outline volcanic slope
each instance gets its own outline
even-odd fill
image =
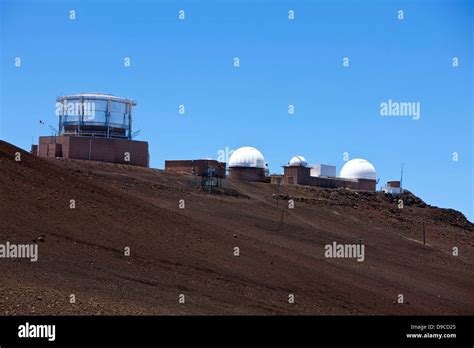
[[[472,295],[474,291],[473,225],[459,212],[429,206],[411,193],[403,194],[404,208],[398,209],[397,198],[379,192],[375,193],[323,189],[301,186],[280,186],[264,183],[224,183],[224,187],[210,194],[195,184],[192,175],[173,174],[153,169],[95,162],[39,159],[5,142],[0,142],[0,243],[37,243],[39,250],[39,260],[0,258],[0,313],[5,315],[18,314],[340,314],[474,314]],[[346,258],[324,258],[324,246],[333,242],[350,244],[361,243],[365,246],[365,261]],[[426,246],[422,241],[422,223],[426,228]],[[294,209],[288,209],[288,200],[294,200]],[[15,152],[21,153],[21,161],[15,161]],[[459,248],[459,256],[453,256],[453,247]],[[290,293],[294,295],[294,304],[289,301]],[[403,295],[403,303],[398,303],[399,294]]]

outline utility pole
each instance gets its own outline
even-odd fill
[[[424,246],[426,244],[425,231],[425,226],[424,219],[422,223],[423,229],[423,242]]]
[[[284,207],[282,207],[281,212],[280,227],[281,230],[283,225],[284,214],[285,212]]]
[[[278,209],[279,206],[280,190],[281,177],[277,177],[277,200],[276,205]]]

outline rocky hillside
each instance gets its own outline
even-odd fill
[[[0,314],[11,314],[473,314],[472,294],[474,290],[473,225],[459,212],[429,206],[409,191],[403,195],[403,209],[398,207],[398,197],[383,194],[298,186],[279,186],[263,183],[225,183],[211,195],[196,185],[191,176],[166,173],[159,170],[93,162],[38,159],[5,142],[0,142],[0,243],[38,244],[38,262],[25,259],[0,258]],[[364,244],[365,261],[359,262],[352,258],[325,258],[325,246],[334,242],[341,244]],[[21,153],[21,161],[15,161],[15,152]],[[424,224],[427,244],[422,244]],[[453,248],[459,251],[457,256],[453,256]],[[403,304],[397,301],[403,295]]]

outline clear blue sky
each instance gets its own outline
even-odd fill
[[[405,163],[404,186],[430,204],[460,210],[472,221],[474,217],[473,204],[473,2],[467,1],[143,1],[37,1],[0,0],[1,96],[1,138],[28,150],[34,136],[51,134],[47,126],[39,126],[39,119],[56,127],[55,100],[58,95],[96,91],[137,99],[133,129],[141,131],[139,139],[149,141],[152,167],[163,168],[165,159],[216,158],[219,150],[255,145],[264,154],[272,172],[277,172],[295,154],[303,155],[311,163],[335,164],[339,173],[345,151],[352,158],[363,157],[375,165],[381,185],[387,179],[399,179],[401,162]],[[421,103],[421,118],[380,116],[380,103],[389,100]],[[295,115],[288,115],[288,104],[295,104]],[[186,19],[180,22],[177,12],[185,9]],[[240,57],[240,68],[233,67],[233,57]],[[349,57],[349,68],[342,67],[342,57]],[[76,10],[76,20],[69,20],[69,10]],[[131,57],[131,67],[124,67],[124,57]],[[459,67],[452,67],[452,57],[459,57]],[[186,106],[185,116],[178,113],[180,103]],[[295,10],[295,20],[288,20],[289,9]],[[398,20],[396,12],[404,10],[404,20]],[[15,57],[21,57],[21,68],[15,67]],[[459,153],[459,161],[453,161],[453,152]]]

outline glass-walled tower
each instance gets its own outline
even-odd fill
[[[97,93],[84,93],[72,95],[57,97],[56,112],[59,118],[59,135],[92,136],[111,138],[131,139],[132,135],[132,108],[137,105],[135,101],[114,96],[109,94]]]

